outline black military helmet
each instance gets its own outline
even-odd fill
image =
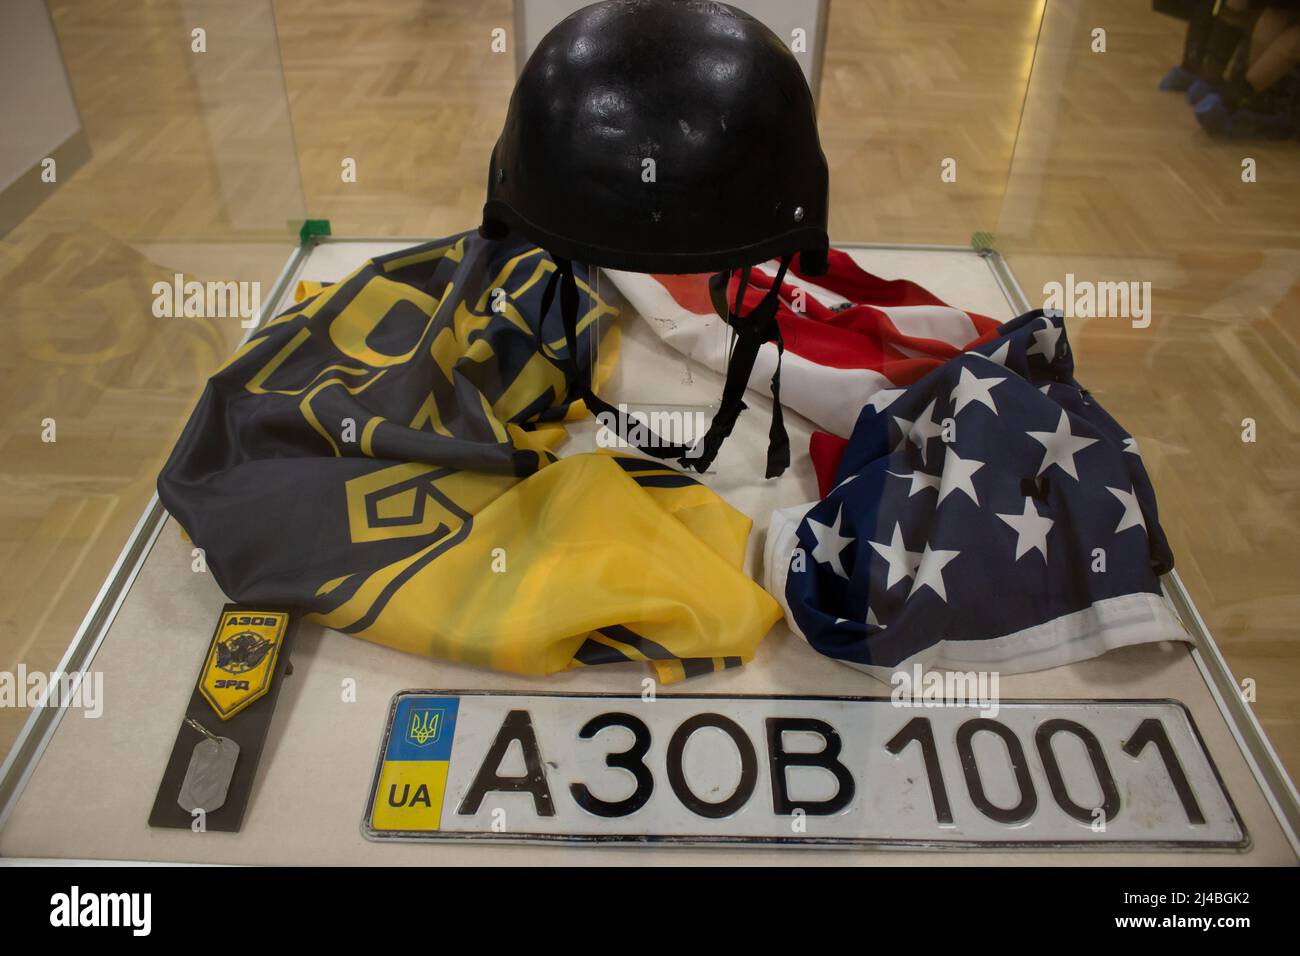
[[[816,275],[826,270],[828,173],[817,132],[813,99],[797,61],[780,39],[755,18],[727,4],[697,0],[605,0],[577,11],[546,34],[524,67],[511,98],[505,125],[491,158],[481,235],[500,239],[513,230],[550,252],[558,264],[542,302],[548,309],[559,281],[567,331],[576,319],[563,304],[577,301],[570,262],[637,272],[716,273],[714,305],[739,335],[721,408],[690,464],[703,471],[745,407],[741,400],[757,351],[764,342],[781,340],[775,317],[781,280],[794,254],[800,254],[800,272]],[[780,272],[770,294],[746,316],[735,315],[724,294],[730,272],[780,257]],[[789,458],[777,404],[767,473],[780,474]],[[623,435],[628,423],[618,411],[592,395],[581,370],[574,369],[578,386],[593,412],[616,415]],[[659,444],[644,450],[661,458],[685,456],[689,449]]]
[[[495,239],[514,229],[557,256],[588,264],[638,272],[699,273],[750,266],[791,252],[802,252],[801,271],[812,275],[826,271],[828,168],[819,144],[812,96],[796,59],[782,41],[758,20],[727,4],[694,0],[607,0],[576,11],[544,36],[518,78],[502,133],[492,154],[482,234]]]

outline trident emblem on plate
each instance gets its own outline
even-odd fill
[[[441,709],[413,709],[411,712],[406,736],[409,741],[420,747],[437,741],[441,732],[443,713]]]

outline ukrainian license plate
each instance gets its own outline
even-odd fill
[[[661,695],[652,700],[620,695],[410,691],[395,695],[363,822],[363,833],[375,840],[491,840],[521,842],[894,846],[946,849],[1008,846],[1245,847],[1246,830],[1186,709],[1176,701],[1009,701],[990,707],[899,705],[886,698]]]

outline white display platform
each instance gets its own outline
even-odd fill
[[[293,656],[294,673],[284,684],[241,834],[151,829],[145,822],[224,596],[208,574],[192,572],[190,547],[169,519],[157,530],[145,516],[139,536],[87,620],[67,660],[104,674],[105,715],[93,720],[69,710],[58,722],[33,720],[6,767],[1,793],[0,854],[7,857],[266,864],[585,864],[789,863],[791,850],[476,844],[419,845],[369,842],[361,836],[360,824],[391,697],[409,688],[640,692],[645,665],[583,668],[539,680],[410,656],[304,623]],[[1236,717],[1209,673],[1222,662],[1192,608],[1182,615],[1199,641],[1130,647],[1087,662],[1033,674],[1002,676],[1002,699],[1172,698],[1187,705],[1250,836],[1246,850],[880,850],[806,849],[796,859],[801,863],[1294,865],[1298,858],[1288,819],[1294,800],[1263,757],[1269,750],[1253,721]],[[795,464],[780,481],[762,481],[770,403],[750,392],[747,411],[706,482],[756,522],[750,545],[751,574],[757,572],[769,513],[816,497],[815,475],[806,454],[810,425],[796,414],[785,415]],[[752,664],[661,690],[691,693],[887,695],[890,687],[813,652],[781,623],[763,641]],[[883,276],[913,278],[953,305],[1005,320],[1024,307],[1001,260],[961,249],[854,249],[864,267]],[[635,316],[626,316],[616,375],[601,391],[608,401],[714,403],[721,392],[721,376],[687,364]],[[300,253],[286,269],[279,308],[288,304],[294,280],[338,280],[367,258],[415,243],[328,241]],[[595,423],[582,424],[561,454],[593,448]],[[343,702],[346,680],[356,681],[356,703]],[[1124,408],[1110,409],[1123,422]]]

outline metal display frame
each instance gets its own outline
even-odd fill
[[[1219,711],[1294,853],[1300,857],[1300,796],[1258,720],[1246,701],[1222,654],[1175,569],[1161,579],[1167,595],[1192,640],[1189,652]],[[84,678],[162,529],[168,515],[155,492],[151,498],[60,661],[57,671],[72,678],[74,687]],[[57,729],[67,708],[46,706],[44,699],[32,712],[0,768],[0,829],[4,826]],[[984,260],[1015,315],[1031,310],[1030,302],[1001,254],[992,248],[975,249],[969,246],[883,243],[832,243],[836,248],[912,252],[927,251],[976,254]],[[300,274],[315,246],[339,242],[419,244],[428,238],[319,236],[309,238],[293,251],[276,279],[255,326],[244,335],[241,345],[276,314],[275,310]]]
[[[1180,620],[1192,638],[1191,655],[1240,750],[1294,851],[1300,856],[1300,795],[1252,709],[1248,705],[1235,678],[1177,571],[1173,569],[1162,577],[1162,585]],[[1004,258],[993,249],[980,251],[1014,310],[1019,314],[1032,309],[1031,304]]]
[[[131,587],[149,555],[167,517],[167,513],[155,491],[63,655],[55,672],[73,677],[73,688],[78,687],[108,632]],[[4,826],[12,809],[58,727],[66,708],[47,706],[49,690],[34,709],[0,767],[0,829]],[[274,310],[298,275],[315,245],[315,240],[298,245],[276,279],[255,324],[239,341],[241,346],[274,316]]]

